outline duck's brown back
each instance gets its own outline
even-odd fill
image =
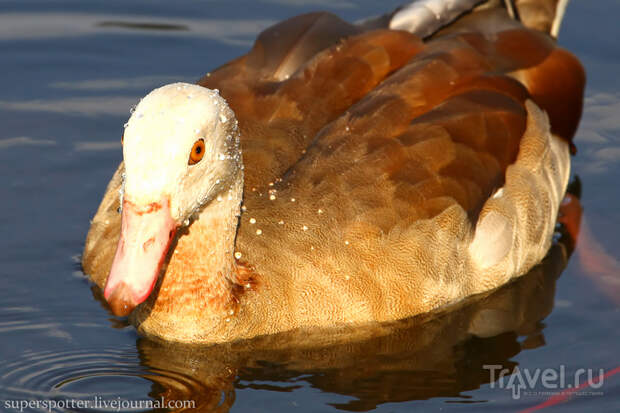
[[[531,98],[550,115],[552,131],[567,140],[571,139],[579,120],[584,79],[583,71],[576,58],[555,46],[555,42],[545,33],[525,28],[509,18],[502,9],[475,11],[423,43],[412,34],[400,31],[380,30],[357,34],[359,29],[329,14],[319,13],[295,17],[271,28],[262,34],[248,54],[215,71],[200,81],[202,85],[220,90],[235,112],[240,123],[246,172],[246,200],[291,186],[305,191],[311,196],[336,178],[342,185],[336,192],[348,197],[374,184],[381,185],[390,215],[377,220],[385,231],[397,223],[431,217],[456,201],[474,218],[482,204],[492,192],[503,184],[506,167],[515,160],[526,121],[525,100]],[[359,207],[366,215],[370,210]]]
[[[264,186],[280,178],[284,172],[298,161],[320,129],[336,119],[423,48],[422,42],[408,33],[385,30],[358,34],[360,29],[328,13],[314,13],[295,17],[268,29],[259,36],[254,46],[248,54],[214,71],[201,79],[199,84],[212,89],[218,89],[234,111],[240,124],[245,168],[246,188],[250,189]]]

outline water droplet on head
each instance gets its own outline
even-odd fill
[[[271,194],[269,198],[269,199],[273,201],[274,200],[276,199],[276,196],[272,194]]]
[[[284,223],[283,219],[282,221],[281,219],[278,223],[279,225],[283,225]]]
[[[295,198],[291,198],[291,202],[296,202],[296,199]]]
[[[256,219],[254,218],[250,218],[250,221],[249,219],[250,224],[254,224],[256,223]]]
[[[261,229],[257,229],[256,232],[257,235],[261,235],[262,234],[262,230]]]
[[[345,245],[349,245],[349,242],[350,241],[346,240],[344,241]]]
[[[235,252],[234,256],[235,256],[236,259],[240,259],[242,257],[242,253],[240,252]]]
[[[228,119],[227,118],[224,114],[220,114],[220,116],[219,117],[221,122],[223,123],[227,122]]]
[[[307,231],[308,229],[309,228],[305,225],[303,225],[302,228],[303,231]]]
[[[317,212],[319,215],[323,213],[323,210],[322,209],[318,209]]]

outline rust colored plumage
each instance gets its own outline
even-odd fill
[[[357,32],[353,26],[327,13],[315,13],[294,18],[272,28],[262,34],[249,54],[213,72],[199,81],[200,85],[213,89],[218,89],[234,109],[240,123],[246,170],[246,186],[250,188],[267,184],[283,173],[299,159],[320,129],[343,114],[348,108],[374,88],[390,74],[402,66],[424,46],[421,41],[405,32],[382,30],[346,38],[346,35]],[[293,30],[292,36],[277,33],[286,33]],[[325,30],[324,25],[329,25],[332,30]]]
[[[231,217],[199,219],[181,236],[156,291],[133,319],[143,332],[181,341],[222,341],[310,326],[329,326],[345,322],[385,321],[427,311],[471,294],[491,289],[524,272],[541,259],[547,249],[568,168],[565,146],[550,133],[570,143],[581,113],[585,75],[576,57],[558,48],[551,37],[511,20],[502,9],[482,9],[463,17],[424,42],[408,32],[384,29],[364,31],[327,13],[309,14],[288,20],[261,33],[250,52],[203,77],[198,85],[219,90],[238,118],[244,164],[243,208],[233,247],[242,259],[226,261],[230,274],[211,270],[218,257],[202,257],[199,264],[194,260],[199,251],[219,248],[209,238],[212,230]],[[117,191],[121,184],[119,166],[93,224],[84,253],[84,269],[102,286],[109,270],[109,251],[118,239]],[[548,21],[527,9],[532,2],[521,1],[526,21],[537,27],[549,27]],[[497,228],[501,239],[490,243],[491,228]]]
[[[550,115],[552,131],[568,140],[572,137],[579,119],[584,76],[579,62],[567,52],[560,50],[546,34],[521,27],[514,29],[512,20],[502,17],[507,29],[486,32],[489,19],[501,22],[496,10],[470,15],[425,45],[408,32],[381,30],[358,34],[355,27],[324,12],[296,17],[268,30],[260,36],[249,54],[201,79],[199,84],[218,89],[234,109],[241,126],[243,150],[247,168],[246,193],[262,190],[291,167],[296,174],[312,174],[315,182],[321,179],[320,174],[338,174],[326,164],[337,164],[340,171],[368,171],[374,163],[384,169],[371,171],[373,176],[390,175],[386,184],[401,188],[398,196],[408,203],[399,216],[432,217],[430,211],[410,211],[420,208],[419,197],[451,197],[469,212],[477,211],[493,190],[502,186],[506,167],[515,160],[526,119],[524,101],[530,97]],[[437,147],[421,141],[441,133],[444,137],[442,154],[454,153],[453,158],[430,156]],[[432,202],[429,209],[440,212]],[[291,36],[281,35],[292,29]],[[358,162],[368,156],[368,162]]]

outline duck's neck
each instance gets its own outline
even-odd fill
[[[144,305],[139,308],[138,318],[140,322],[153,323],[165,322],[169,328],[183,330],[187,333],[198,320],[202,320],[201,326],[208,317],[216,320],[226,318],[235,307],[234,286],[236,267],[234,254],[235,240],[239,218],[243,184],[243,176],[241,172],[229,190],[224,192],[203,208],[199,215],[179,237],[178,241],[171,254],[168,265],[158,288]]]

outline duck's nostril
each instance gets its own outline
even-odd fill
[[[152,237],[143,243],[143,250],[146,252],[155,241],[155,237]]]

